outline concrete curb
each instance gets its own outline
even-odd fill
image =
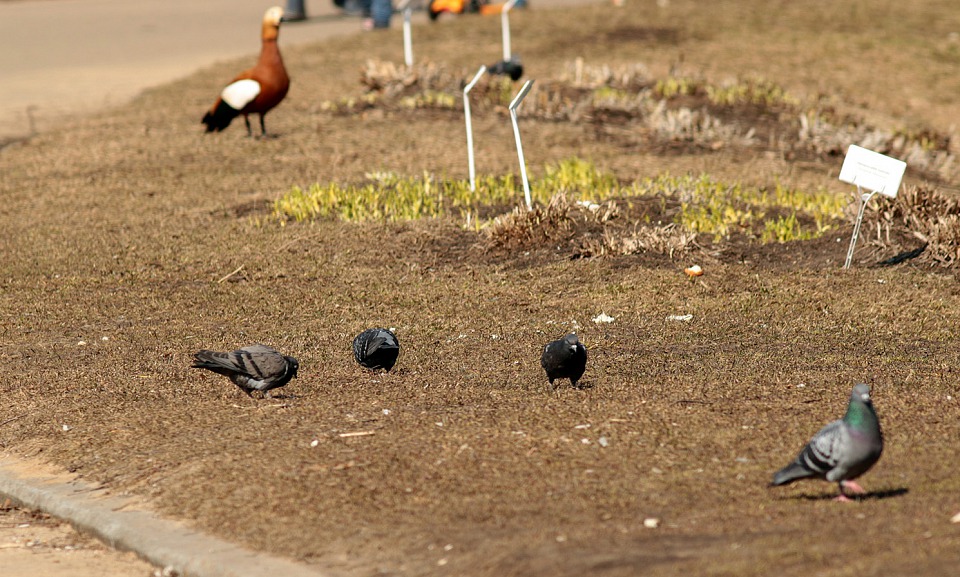
[[[107,495],[102,489],[68,477],[35,473],[22,462],[9,455],[0,455],[0,495],[23,507],[39,510],[68,522],[81,531],[93,535],[113,548],[133,552],[145,560],[159,567],[170,567],[184,577],[260,577],[267,575],[290,577],[329,577],[329,573],[279,557],[253,551],[189,528],[178,522],[162,518],[152,512],[137,508],[133,500]]]

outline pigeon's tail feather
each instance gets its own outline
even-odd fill
[[[237,372],[237,367],[230,361],[229,356],[225,353],[208,350],[202,350],[195,353],[192,368],[200,368],[210,370],[217,373],[228,375]]]
[[[788,484],[796,480],[816,476],[816,473],[812,471],[799,462],[795,461],[775,473],[772,481],[771,486],[778,486]]]

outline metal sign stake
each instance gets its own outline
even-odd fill
[[[855,248],[864,216],[865,209],[869,201],[877,192],[872,190],[868,193],[863,193],[862,188],[857,184],[858,195],[861,201],[853,232],[845,262],[843,269],[849,269],[851,264]]]
[[[407,67],[411,67],[413,64],[412,39],[411,24],[411,19],[413,8],[408,4],[403,10],[403,29],[404,57],[405,63]]]
[[[516,109],[531,89],[534,80],[527,80],[509,105],[509,110],[513,127],[518,155],[526,203],[528,210],[532,210],[532,202],[530,189],[526,169],[521,139],[517,119]]]
[[[503,45],[503,57],[504,61],[509,61],[512,55],[511,48],[511,41],[509,19],[509,11],[513,8],[517,1],[518,0],[510,0],[502,6],[501,13],[501,18]]]
[[[468,157],[468,166],[470,181],[470,188],[471,192],[476,192],[474,153],[472,127],[472,121],[469,98],[469,92],[479,80],[486,71],[486,66],[481,65],[478,71],[470,82],[464,87],[463,91],[464,109],[466,132]]]

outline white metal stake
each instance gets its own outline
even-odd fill
[[[469,92],[487,70],[486,66],[481,65],[478,71],[471,81],[463,88],[464,109],[468,156],[468,165],[470,181],[470,188],[471,192],[475,192],[476,188],[475,179],[475,171],[471,114],[469,98]]]
[[[851,264],[856,244],[867,204],[872,197],[877,194],[875,190],[866,194],[862,192],[861,186],[857,185],[857,189],[861,202],[855,224],[845,263],[843,268],[848,269]]]
[[[516,109],[528,93],[534,81],[532,80],[527,80],[509,105],[509,110],[513,127],[518,155],[524,191],[526,203],[528,210],[532,210],[532,202],[530,189],[527,175],[520,134],[517,119]]]
[[[517,1],[518,0],[510,0],[502,6],[501,13],[502,34],[503,42],[503,60],[508,61],[512,58],[509,18],[509,11],[513,8]]]
[[[412,7],[409,5],[403,9],[403,29],[404,57],[406,66],[410,68],[413,64],[412,39],[411,25]]]

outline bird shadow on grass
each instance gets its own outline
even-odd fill
[[[897,488],[876,491],[870,491],[861,495],[854,495],[850,496],[851,500],[857,501],[880,500],[902,496],[908,493],[909,489],[905,487]],[[815,501],[823,501],[832,500],[837,497],[837,493],[830,493],[826,494],[816,494],[818,495],[806,494],[799,495],[789,498],[798,500]]]

